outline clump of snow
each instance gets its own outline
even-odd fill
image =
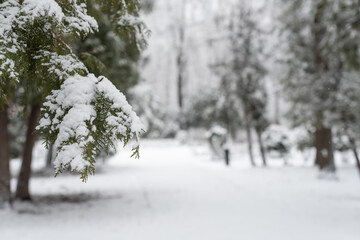
[[[71,0],[71,3],[75,11],[75,15],[66,16],[65,21],[68,25],[70,29],[74,29],[79,33],[77,34],[83,33],[88,34],[93,32],[93,30],[98,30],[98,25],[95,19],[87,14],[86,3],[84,2],[78,4],[76,0]]]
[[[223,127],[218,125],[214,125],[216,126],[211,127],[207,133],[206,134],[206,135],[208,138],[212,136],[213,135],[225,136],[227,134],[227,130]]]
[[[144,127],[139,118],[133,110],[126,100],[126,98],[123,94],[119,94],[119,90],[109,81],[106,79],[108,81],[103,81],[104,77],[100,77],[99,79],[100,79],[97,85],[97,91],[98,91],[103,94],[105,98],[107,98],[113,102],[112,107],[113,108],[120,108],[122,111],[122,113],[119,113],[118,117],[110,116],[107,119],[108,122],[110,126],[115,125],[113,124],[119,123],[118,122],[124,114],[129,116],[132,120],[129,126],[132,132],[138,133],[142,131],[143,131]]]
[[[55,0],[24,0],[22,4],[20,6],[20,13],[18,19],[17,17],[17,21],[19,24],[23,24],[24,22],[28,22],[32,23],[34,22],[36,18],[43,17],[51,16],[56,18],[58,20],[57,21],[61,22],[65,16],[61,8]]]
[[[88,73],[88,71],[85,65],[80,61],[76,55],[72,53],[64,55],[59,55],[59,54],[55,52],[43,51],[39,51],[35,57],[33,58],[42,60],[41,61],[41,65],[45,67],[47,67],[47,71],[52,74],[55,74],[59,79],[64,81],[74,74],[79,72]]]

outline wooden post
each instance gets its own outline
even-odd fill
[[[230,153],[229,149],[225,149],[224,151],[225,155],[225,162],[226,166],[229,166],[230,164]]]

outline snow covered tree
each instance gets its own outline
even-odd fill
[[[140,79],[139,69],[142,61],[141,52],[146,46],[146,41],[134,41],[130,39],[119,30],[119,26],[113,15],[114,10],[103,6],[96,0],[88,0],[87,3],[88,14],[94,17],[99,26],[99,30],[84,39],[77,39],[73,45],[73,51],[85,65],[89,71],[97,75],[102,75],[106,77],[119,89],[123,92],[125,96],[129,99],[128,89],[137,84]],[[152,0],[142,1],[139,9],[135,9],[130,13],[135,16],[139,16],[139,10],[149,12],[152,8]],[[52,168],[53,153],[53,148],[50,144],[46,160],[46,166]],[[148,36],[149,32],[145,27],[144,22],[137,20],[138,27],[143,28],[143,34]],[[132,27],[130,31],[136,31]]]
[[[348,137],[349,143],[346,147],[350,148],[354,155],[356,161],[356,165],[360,175],[360,159],[358,151],[358,143],[360,139],[360,129],[359,125],[360,121],[360,88],[359,73],[344,74],[344,80],[345,84],[341,84],[339,89],[338,100],[335,104],[337,109],[339,109],[339,119],[337,119],[335,132],[339,135]]]
[[[189,127],[202,127],[210,129],[215,126],[220,126],[224,128],[234,137],[236,132],[238,131],[242,123],[242,115],[240,111],[241,105],[239,100],[236,95],[235,88],[231,83],[230,77],[221,71],[224,70],[224,66],[213,66],[220,78],[220,86],[216,89],[209,89],[197,95],[196,98],[192,99],[191,105],[186,109],[186,125]]]
[[[42,102],[46,96],[42,109],[40,124],[37,128],[44,137],[46,145],[53,143],[57,152],[54,164],[56,175],[69,166],[72,171],[79,172],[82,180],[86,181],[88,175],[94,173],[95,156],[101,148],[107,149],[115,146],[117,139],[126,144],[133,137],[139,140],[139,134],[143,131],[141,122],[126,100],[124,95],[105,77],[96,77],[88,72],[88,70],[71,49],[71,42],[77,38],[84,38],[98,29],[98,25],[94,18],[88,15],[86,1],[74,0],[9,0],[0,2],[0,98],[2,105],[1,114],[3,141],[7,143],[0,146],[2,170],[0,188],[1,200],[7,200],[10,195],[9,188],[8,167],[9,157],[8,150],[7,115],[8,104],[12,96],[12,90],[22,86],[24,94],[31,102],[25,102],[32,105],[30,116],[36,119]],[[131,41],[143,42],[143,27],[137,19],[139,1],[107,1],[97,0],[98,5],[107,9],[117,26],[118,31]],[[30,198],[28,191],[28,176],[24,176],[24,180],[17,189],[20,198]],[[138,156],[139,145],[135,143],[133,155]],[[32,124],[28,129],[28,134],[32,134],[31,129],[35,128],[36,124]],[[27,172],[29,167],[24,166]],[[31,156],[32,146],[29,150]]]
[[[265,116],[266,110],[267,95],[265,89],[264,78],[266,74],[266,70],[263,61],[264,54],[263,43],[263,32],[261,31],[254,18],[254,14],[251,10],[246,8],[243,4],[237,4],[230,21],[229,32],[229,40],[230,58],[226,64],[227,68],[230,73],[228,78],[233,83],[230,88],[236,89],[236,94],[242,105],[243,117],[244,126],[246,130],[250,160],[252,165],[255,166],[255,162],[253,157],[251,129],[254,128],[257,134],[263,163],[266,166],[266,158],[261,136],[268,124]]]
[[[102,7],[97,0],[88,0],[87,3],[89,15],[94,16],[99,25],[99,31],[98,31],[84,39],[80,39],[75,43],[74,50],[79,57],[90,71],[96,75],[102,75],[106,77],[127,96],[128,89],[137,84],[140,78],[140,75],[138,71],[140,63],[141,52],[146,46],[146,42],[130,38],[121,31],[119,29],[118,23],[114,21],[114,16],[109,11],[110,9]],[[139,28],[143,29],[143,34],[148,36],[149,32],[142,21],[134,19],[132,24],[136,24]],[[141,10],[151,8],[151,3],[149,0],[145,6],[142,6]],[[139,8],[132,12],[133,16],[138,16]],[[134,33],[136,29],[128,29],[129,33]]]
[[[358,100],[347,98],[344,94],[349,85],[355,87],[354,91],[360,93],[358,86],[353,84],[354,78],[349,78],[351,74],[357,73],[359,68],[359,43],[358,39],[359,33],[358,25],[359,19],[359,1],[352,0],[340,1],[320,0],[314,1],[310,0],[304,1],[284,1],[285,10],[281,18],[283,25],[284,35],[287,40],[287,54],[284,62],[289,67],[287,75],[283,82],[287,95],[294,105],[292,109],[293,120],[297,124],[311,124],[315,129],[316,163],[321,170],[335,172],[332,137],[333,133],[333,127],[344,122],[345,111],[349,114],[355,110],[345,106],[359,106]],[[355,78],[358,82],[358,77]]]
[[[334,14],[338,46],[338,60],[339,62],[337,72],[339,84],[337,99],[335,106],[339,113],[339,118],[335,118],[336,122],[335,122],[337,129],[343,129],[340,135],[347,136],[349,140],[351,150],[353,151],[359,173],[360,175],[360,158],[357,149],[360,138],[360,130],[359,126],[360,120],[360,83],[359,79],[360,75],[360,44],[358,40],[360,36],[360,28],[359,24],[360,20],[360,1],[348,0],[340,3],[335,9],[339,9]]]

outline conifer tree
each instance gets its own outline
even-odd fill
[[[139,39],[134,40],[128,37],[128,34],[124,35],[119,29],[118,23],[114,21],[113,9],[101,6],[100,2],[96,0],[88,0],[87,3],[88,14],[94,17],[99,26],[99,30],[83,39],[78,39],[72,44],[74,52],[84,64],[88,70],[98,76],[101,75],[106,77],[119,89],[123,92],[125,96],[129,99],[128,90],[139,82],[140,76],[138,71],[141,63],[141,52],[146,46],[146,42]],[[136,18],[139,14],[139,10],[144,11],[150,11],[153,3],[151,0],[143,2],[142,0],[140,8],[132,10],[131,14]],[[52,168],[53,152],[53,146],[50,144],[46,160],[46,166]],[[138,27],[143,29],[144,37],[149,35],[149,32],[146,28],[144,23],[134,18]],[[136,32],[136,28],[130,28],[128,33]]]
[[[348,77],[359,70],[359,47],[358,34],[359,10],[358,1],[353,0],[339,1],[321,0],[313,1],[309,0],[305,1],[284,1],[285,10],[281,19],[284,35],[287,41],[285,64],[289,67],[286,77],[282,83],[289,98],[294,105],[292,112],[294,123],[312,125],[315,129],[316,163],[320,169],[335,172],[332,137],[335,128],[342,129],[339,127],[354,109],[350,110],[348,106],[360,106],[355,97],[351,100],[343,95],[350,86],[356,87],[352,82],[354,77]],[[360,93],[358,86],[353,90]],[[347,114],[342,113],[346,110]]]
[[[129,37],[129,33],[136,33],[136,29],[130,28],[127,30],[120,30],[118,24],[113,20],[114,16],[110,13],[108,8],[102,8],[97,0],[88,0],[87,3],[89,15],[94,16],[99,25],[99,31],[98,31],[84,39],[79,39],[74,46],[74,50],[79,57],[90,71],[96,75],[102,75],[106,77],[127,96],[128,89],[137,84],[140,77],[138,71],[140,60],[141,52],[146,46],[146,42],[134,37]],[[143,38],[148,36],[149,32],[143,22],[134,18],[134,20],[131,24],[143,30],[140,32],[144,34]],[[146,6],[141,5],[140,10],[151,8],[151,2],[147,2]],[[139,13],[139,8],[130,13],[136,18]],[[127,32],[126,35],[122,32]]]
[[[358,40],[360,36],[360,1],[349,0],[338,3],[335,9],[340,9],[334,13],[335,31],[338,44],[337,48],[339,64],[337,70],[339,85],[336,104],[335,105],[339,116],[333,120],[336,127],[336,132],[343,136],[348,136],[350,147],[355,157],[357,169],[358,169],[360,175],[360,158],[357,150],[360,137],[360,130],[359,126],[360,118],[360,83],[359,79],[360,63],[360,44]]]
[[[231,19],[229,29],[229,40],[230,58],[226,64],[227,68],[231,73],[229,77],[233,84],[233,88],[236,89],[236,95],[241,103],[244,127],[246,131],[248,146],[250,160],[252,165],[255,166],[252,145],[253,140],[251,130],[255,129],[258,138],[263,165],[266,166],[266,158],[261,136],[268,124],[265,116],[266,110],[267,95],[265,90],[264,79],[266,74],[266,70],[263,61],[264,54],[263,43],[263,33],[253,18],[254,14],[251,9],[247,9],[243,4],[237,4]]]
[[[31,99],[34,105],[39,106],[45,98],[41,113],[41,119],[37,130],[44,136],[46,145],[54,143],[56,151],[56,157],[54,163],[56,175],[69,166],[72,171],[79,172],[82,180],[86,181],[89,174],[94,174],[95,156],[101,148],[108,149],[115,146],[118,139],[125,144],[133,137],[139,140],[139,134],[143,131],[141,122],[127,102],[124,95],[105,77],[90,74],[88,70],[71,49],[71,42],[77,38],[84,38],[88,35],[98,30],[98,25],[94,18],[88,15],[86,1],[66,0],[9,0],[0,2],[0,98],[2,105],[2,125],[7,123],[7,109],[14,89],[21,87],[27,99]],[[117,30],[131,41],[143,42],[143,27],[137,20],[136,15],[139,5],[139,1],[108,1],[98,0],[97,3],[111,14],[112,19],[117,25]],[[7,200],[9,179],[1,179],[1,199]],[[3,154],[0,160],[2,166],[8,166],[9,155]],[[135,143],[133,155],[138,156],[139,145]],[[6,145],[2,145],[0,151],[5,153],[9,150]],[[8,173],[8,167],[4,167],[1,171]],[[3,135],[6,136],[7,126],[3,125],[5,129]],[[8,143],[7,137],[3,138]]]

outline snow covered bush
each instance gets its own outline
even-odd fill
[[[313,131],[309,130],[311,127],[306,128],[301,126],[298,126],[298,127],[291,129],[291,138],[293,146],[298,150],[302,157],[304,161],[304,162],[308,162],[308,160],[314,157],[316,156],[312,156],[314,153],[313,148],[314,150],[314,136]]]
[[[291,133],[292,139],[292,141],[296,148],[300,151],[304,151],[312,147],[314,147],[314,142],[313,133],[306,129],[302,127],[297,127],[293,129],[292,129]]]
[[[218,125],[215,125],[209,129],[206,135],[211,149],[218,157],[222,157],[223,155],[223,148],[226,142],[227,136],[228,133],[226,129]]]
[[[350,146],[350,142],[348,137],[344,135],[335,135],[334,138],[333,142],[334,146],[334,150],[341,152],[343,152],[347,151],[351,149]]]
[[[274,124],[269,126],[267,130],[263,133],[263,140],[265,148],[268,152],[276,152],[283,156],[289,152],[291,148],[292,144],[291,145],[290,131],[289,129],[283,126],[279,125],[274,125]]]

